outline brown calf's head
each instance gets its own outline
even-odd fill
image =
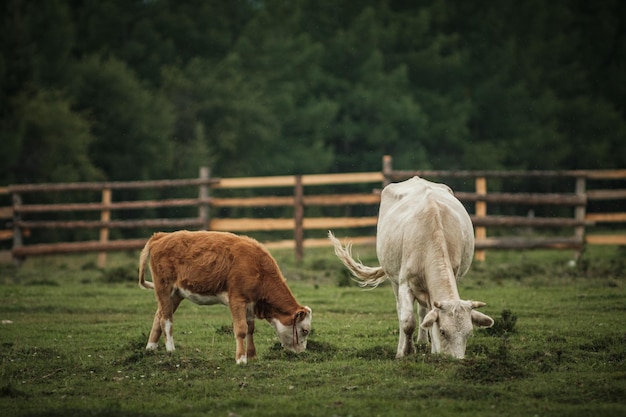
[[[306,306],[297,310],[292,317],[283,317],[282,320],[275,317],[270,319],[270,323],[274,329],[283,347],[290,351],[298,353],[306,349],[308,336],[311,330],[312,310]]]

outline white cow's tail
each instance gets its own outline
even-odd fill
[[[330,230],[328,236],[333,244],[335,253],[342,262],[351,272],[361,287],[377,287],[388,278],[381,267],[369,267],[354,259],[353,259],[351,251],[351,243],[349,243],[344,247],[338,239],[337,239]]]
[[[145,245],[141,252],[139,262],[139,276],[138,276],[140,288],[149,289],[154,289],[154,283],[145,280],[145,268],[150,254],[150,250],[151,244],[152,239],[150,239]]]

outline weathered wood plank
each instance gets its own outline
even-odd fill
[[[109,251],[120,251],[141,249],[147,241],[147,239],[121,240],[117,240],[105,242],[93,241],[72,242],[30,245],[12,249],[12,253],[14,257],[19,258],[34,256],[58,254]]]
[[[293,230],[294,226],[294,220],[291,218],[266,218],[262,219],[248,218],[212,218],[210,222],[210,230],[239,232],[246,231],[261,231],[284,230]]]
[[[464,192],[454,192],[455,196],[460,200],[466,202],[470,202],[483,201],[489,203],[503,203],[533,205],[568,205],[572,206],[581,205],[585,205],[587,200],[584,196],[580,196],[575,194],[530,193],[490,193],[482,195],[481,194]]]
[[[626,235],[587,235],[585,238],[585,242],[589,244],[600,245],[626,245]]]
[[[332,243],[326,238],[311,238],[303,240],[303,245],[305,248],[328,247],[332,246]],[[273,241],[262,243],[269,249],[291,249],[295,247],[295,240],[282,240],[280,241]],[[372,236],[367,236],[363,237],[350,237],[345,239],[346,242],[350,242],[355,245],[375,245],[376,241],[376,238]]]
[[[202,227],[202,220],[199,218],[185,218],[173,219],[169,218],[167,219],[128,220],[121,220],[103,221],[99,220],[89,221],[19,221],[15,224],[21,228],[27,228],[31,229],[42,228],[52,229],[56,228],[61,229],[84,228],[84,229],[105,228],[164,228],[187,227]]]
[[[586,213],[586,220],[593,223],[609,223],[613,222],[617,223],[622,222],[626,222],[626,211],[621,213]]]
[[[558,227],[570,227],[583,226],[587,224],[587,221],[583,220],[577,220],[573,218],[569,218],[555,217],[551,218],[512,216],[492,216],[483,217],[479,216],[470,216],[475,227]]]
[[[579,177],[591,179],[621,179],[626,178],[626,170],[565,170],[561,171],[557,170],[511,170],[507,171],[497,170],[478,170],[474,171],[462,170],[447,171],[439,170],[396,170],[390,171],[389,176],[392,181],[398,181],[416,176],[427,178],[474,178],[478,177],[495,178],[527,178],[531,177],[538,178],[575,178]]]
[[[53,192],[74,191],[100,191],[107,188],[114,190],[129,189],[171,188],[176,187],[208,185],[214,185],[218,184],[220,180],[215,178],[206,179],[198,178],[190,179],[157,180],[145,181],[134,181],[88,182],[66,183],[21,184],[8,186],[9,193]]]
[[[626,190],[587,190],[586,194],[589,200],[615,200],[626,199]]]
[[[537,238],[515,237],[505,237],[501,238],[487,238],[475,241],[475,249],[537,249],[541,248],[562,249],[579,249],[583,247],[583,242],[576,238]]]
[[[211,204],[211,198],[201,199],[195,197],[190,199],[143,200],[137,201],[113,202],[107,205],[100,202],[96,203],[80,203],[58,204],[27,204],[19,206],[15,211],[21,213],[65,212],[115,210],[144,209],[159,208],[184,207],[186,206],[193,207],[203,204]]]
[[[385,179],[381,172],[360,172],[358,173],[328,174],[320,174],[302,175],[302,182],[303,186],[319,185],[361,183],[381,182]],[[295,187],[295,176],[268,176],[266,177],[251,177],[229,178],[221,178],[219,182],[213,185],[213,188],[250,188],[273,187]]]
[[[358,194],[330,194],[326,195],[304,196],[304,206],[335,206],[339,205],[376,204],[380,204],[380,194],[370,193],[362,193]]]
[[[278,197],[251,197],[225,198],[215,197],[210,199],[210,205],[214,207],[264,207],[287,206],[294,206],[294,196]]]
[[[304,218],[304,229],[328,229],[351,228],[365,227],[376,226],[377,222],[377,217],[328,217],[324,218]]]

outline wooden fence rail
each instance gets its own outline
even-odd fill
[[[461,179],[473,189],[455,189],[455,194],[468,208],[475,226],[477,258],[484,259],[486,249],[523,249],[548,248],[581,250],[585,244],[611,244],[626,245],[626,234],[590,234],[599,225],[611,223],[623,227],[626,222],[626,212],[587,212],[591,203],[613,201],[624,210],[626,199],[626,190],[622,183],[626,180],[626,170],[526,171],[393,171],[391,157],[384,156],[382,172],[236,178],[211,178],[209,168],[201,168],[199,178],[173,180],[84,183],[11,185],[0,190],[12,197],[13,207],[0,208],[0,216],[11,228],[0,228],[0,239],[13,239],[12,256],[18,261],[27,257],[59,253],[100,252],[98,263],[104,266],[107,251],[131,250],[141,248],[148,237],[133,239],[110,239],[110,230],[121,229],[173,230],[185,228],[230,231],[249,234],[262,233],[264,242],[269,248],[294,248],[298,259],[302,259],[304,247],[326,246],[329,242],[320,231],[343,228],[355,244],[375,243],[374,231],[381,189],[390,182],[400,181],[416,175],[440,182]],[[547,193],[509,192],[488,192],[488,181],[502,182],[511,179],[569,180],[575,182],[571,192]],[[28,232],[34,240],[38,231],[43,229],[65,230],[99,230],[99,240],[29,244]],[[129,190],[179,190],[184,187],[197,190],[196,195],[179,198],[115,201],[116,193]],[[197,216],[135,219],[121,219],[111,215],[120,211],[178,209],[197,210]],[[96,192],[101,194],[100,201],[65,203],[42,203],[35,198],[52,193],[68,194],[72,192]],[[537,208],[555,208],[548,216],[512,215],[501,207],[526,207],[530,213]],[[76,216],[77,213],[100,215],[97,219],[49,219],[50,215]],[[620,185],[605,189],[590,189],[590,181],[618,181]],[[275,208],[280,212],[280,217],[263,216],[251,211]],[[341,207],[345,215],[337,215],[337,208],[331,215],[325,214],[324,208]],[[245,215],[220,214],[225,210],[244,211]],[[285,240],[284,231],[293,233],[292,238]],[[280,231],[280,239],[267,237]],[[495,235],[487,236],[487,229],[497,231]],[[250,192],[236,192],[242,189],[255,190],[252,196]],[[270,195],[260,195],[263,189],[269,189]],[[341,186],[342,192],[333,191]]]

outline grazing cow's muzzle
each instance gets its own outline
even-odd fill
[[[306,350],[307,342],[305,341],[298,344],[292,345],[288,345],[282,344],[283,347],[287,350],[296,353],[300,353]]]
[[[424,318],[421,327],[430,331],[432,349],[432,353],[441,353],[446,354],[458,359],[463,359],[465,355],[467,340],[472,332],[473,326],[482,327],[491,327],[494,321],[489,317],[473,309],[484,306],[486,304],[481,302],[457,300],[455,301],[434,302],[434,307]]]

